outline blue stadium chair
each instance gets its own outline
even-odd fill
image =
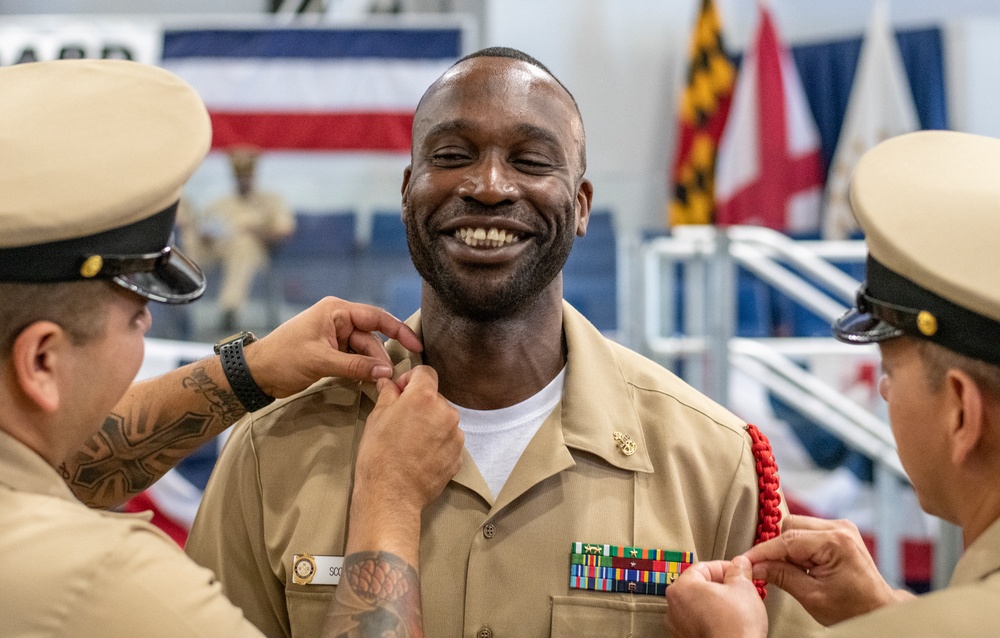
[[[295,212],[296,229],[291,237],[277,247],[275,257],[292,259],[334,257],[353,255],[356,247],[356,213],[349,211],[332,211],[328,212]]]
[[[610,210],[596,210],[591,212],[586,236],[577,238],[563,271],[564,298],[602,331],[614,331],[617,327],[617,246],[613,215]]]
[[[356,214],[352,212],[338,211],[325,213],[296,212],[296,230],[291,238],[277,247],[272,258],[272,270],[279,283],[281,296],[286,303],[307,307],[327,294],[354,300],[358,297],[355,289],[357,248],[356,243]]]
[[[591,212],[586,236],[576,239],[573,249],[563,270],[565,277],[600,275],[612,275],[616,272],[617,258],[616,234],[614,229],[612,212],[605,210]]]
[[[408,250],[405,227],[401,219],[400,211],[377,211],[372,216],[372,222],[369,246],[369,250],[374,254],[384,255],[395,254],[408,255]]]
[[[596,209],[591,211],[590,218],[588,222],[587,236],[607,239],[615,237],[614,218],[612,211],[607,209]]]
[[[401,292],[392,288],[399,285],[396,280],[401,277],[418,277],[409,255],[405,229],[399,210],[375,211],[371,218],[371,228],[370,239],[360,261],[359,285],[367,291],[365,298],[369,303],[385,308],[398,304],[399,300],[396,296]],[[403,316],[408,316],[416,307],[411,308],[407,307],[407,311]],[[419,306],[419,293],[416,297]]]
[[[592,323],[595,327],[604,332],[617,330],[617,291],[616,280],[614,276],[599,276],[595,275],[584,277],[565,277],[563,295],[566,300]]]
[[[416,274],[402,275],[393,276],[387,283],[387,300],[384,305],[385,309],[398,318],[405,320],[420,307],[421,299],[422,279]]]

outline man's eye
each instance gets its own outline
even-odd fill
[[[468,154],[457,152],[440,152],[432,154],[431,159],[434,162],[440,164],[450,164],[463,162],[468,160],[469,158]]]
[[[515,165],[525,172],[533,173],[546,172],[553,168],[552,164],[543,160],[535,158],[519,158],[514,161]]]

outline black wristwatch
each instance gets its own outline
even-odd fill
[[[244,353],[244,347],[255,341],[256,337],[250,331],[242,331],[221,340],[214,345],[215,353],[219,355],[223,370],[235,396],[248,412],[254,412],[272,403],[275,399],[265,393],[255,381],[248,368]]]

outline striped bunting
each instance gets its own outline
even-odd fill
[[[212,123],[214,149],[247,144],[263,149],[316,151],[409,152],[414,109],[426,89],[462,55],[464,32],[460,25],[422,28],[413,26],[375,28],[330,25],[322,26],[169,29],[164,32],[161,65],[192,84],[207,106]]]
[[[695,560],[693,552],[685,552],[576,542],[572,544],[570,559],[570,588],[598,591],[656,595],[662,595],[667,587]]]

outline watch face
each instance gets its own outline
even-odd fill
[[[244,346],[254,342],[256,339],[255,335],[249,331],[241,331],[224,338],[214,344],[214,351],[218,355],[222,346],[241,340]]]

